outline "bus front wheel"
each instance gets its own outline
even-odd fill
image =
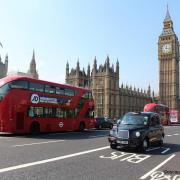
[[[35,135],[39,134],[40,132],[40,124],[37,122],[33,122],[31,125],[30,130],[30,134]]]

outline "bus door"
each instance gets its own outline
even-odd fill
[[[26,112],[22,109],[25,109],[23,107],[19,107],[17,110],[16,114],[15,115],[15,120],[16,118],[15,123],[16,121],[15,126],[15,131],[18,133],[22,132],[23,130],[24,132],[24,125],[25,117],[25,113],[23,112]]]
[[[24,112],[17,112],[16,115],[16,126],[17,132],[19,130],[23,130],[24,128],[24,118],[25,120],[24,116]]]
[[[66,117],[65,121],[67,130],[71,130],[69,131],[74,130],[75,130],[75,126],[76,127],[78,122],[78,118],[76,117],[75,116],[75,111],[73,110],[67,110],[66,113]]]

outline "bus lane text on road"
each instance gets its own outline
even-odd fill
[[[152,156],[148,155],[138,154],[133,153],[119,152],[113,152],[109,155],[111,156],[107,156],[103,155],[99,156],[101,158],[114,160],[119,159],[121,161],[126,161],[132,163],[140,163],[150,157]]]

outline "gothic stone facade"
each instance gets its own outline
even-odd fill
[[[159,100],[161,103],[166,105],[172,109],[180,110],[179,103],[179,53],[179,43],[178,38],[175,33],[173,27],[173,23],[170,16],[168,8],[167,10],[166,16],[163,23],[164,24],[162,33],[159,37],[158,46],[158,50],[159,70]]]
[[[67,62],[66,69],[66,83],[77,86],[84,87],[92,89],[94,99],[95,103],[95,116],[100,117],[104,116],[114,118],[118,118],[127,112],[132,111],[143,111],[144,105],[152,101],[150,86],[147,92],[134,88],[126,86],[121,85],[119,88],[119,63],[117,59],[116,66],[114,70],[114,65],[110,66],[110,61],[108,55],[104,65],[100,65],[97,69],[97,61],[95,56],[92,72],[90,74],[90,67],[88,64],[87,73],[84,70],[80,71],[79,60],[77,63],[76,69],[72,69],[69,72],[69,65]]]

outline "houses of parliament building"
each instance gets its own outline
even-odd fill
[[[86,72],[80,69],[79,61],[77,62],[76,69],[72,69],[69,72],[69,65],[67,62],[66,69],[66,83],[72,85],[81,87],[90,88],[92,91],[95,103],[95,116],[101,117],[104,116],[114,118],[118,118],[126,112],[133,111],[142,111],[145,104],[146,104],[152,101],[150,85],[147,91],[139,90],[134,87],[125,85],[122,84],[119,88],[119,63],[117,59],[115,70],[113,65],[110,67],[110,60],[108,56],[107,57],[104,65],[100,65],[98,69],[97,65],[97,61],[95,56],[93,67],[91,72],[89,64]]]
[[[76,86],[88,88],[92,90],[95,103],[95,116],[101,117],[104,116],[113,118],[117,118],[121,116],[125,113],[131,111],[142,111],[145,104],[149,103],[154,101],[154,94],[149,85],[149,87],[145,90],[123,84],[119,84],[120,79],[119,74],[119,64],[118,59],[115,65],[110,65],[110,60],[108,55],[104,63],[97,67],[97,60],[95,56],[92,71],[89,64],[86,71],[80,69],[80,65],[78,60],[76,67],[70,70],[68,61],[66,67],[66,83]],[[175,33],[173,26],[173,22],[170,16],[168,8],[166,14],[163,24],[163,28],[158,40],[158,51],[159,73],[159,94],[156,100],[160,103],[166,105],[171,109],[180,110],[179,89],[179,43],[178,38]],[[35,56],[33,51],[32,61],[31,59],[29,70],[25,75],[29,75],[34,78],[38,79],[38,74],[36,68]],[[5,57],[5,62],[3,63],[0,56],[0,78],[7,75],[8,67],[8,56]]]

